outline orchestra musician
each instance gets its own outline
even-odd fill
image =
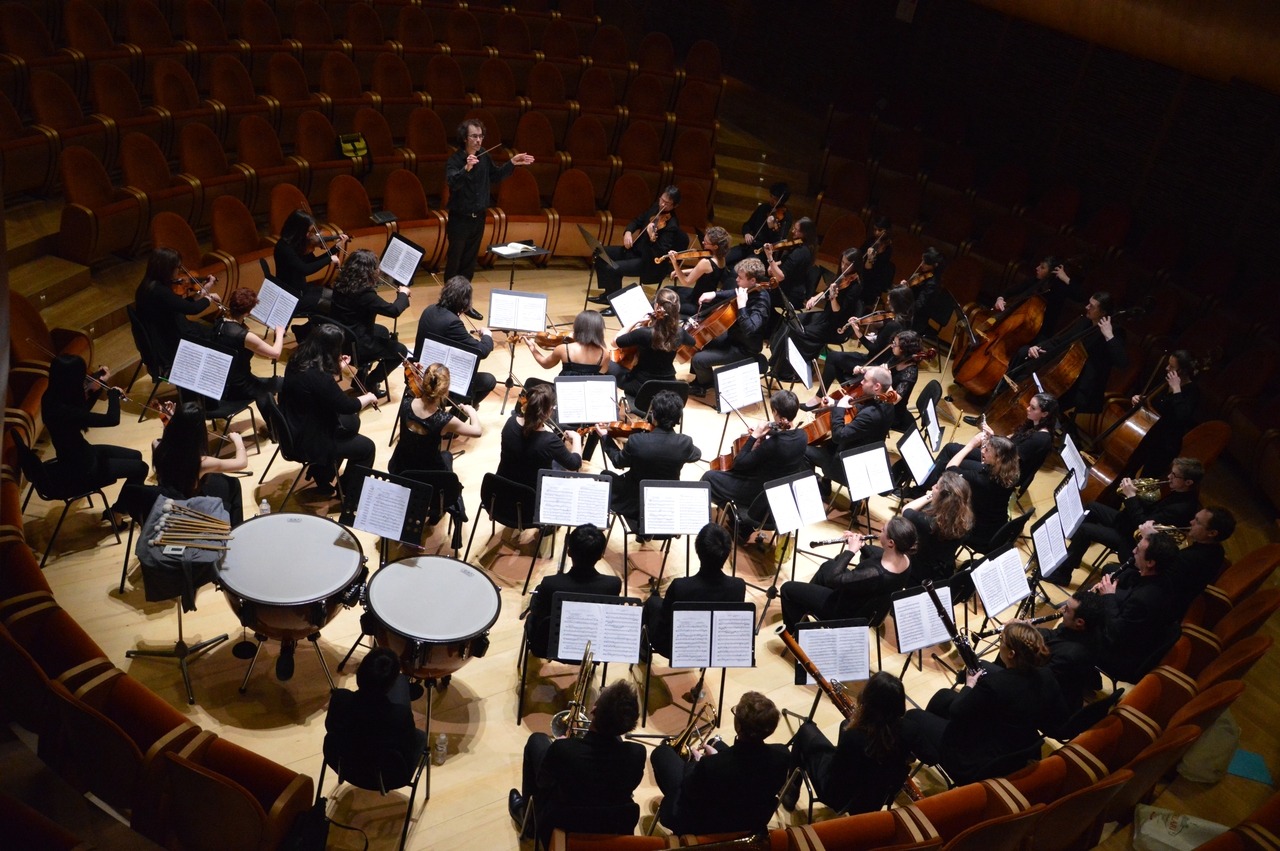
[[[1099,668],[1116,678],[1135,683],[1153,668],[1177,638],[1180,618],[1167,574],[1175,566],[1179,551],[1171,535],[1163,532],[1153,532],[1141,536],[1133,550],[1133,566],[1102,577],[1092,591],[1102,596],[1107,609],[1108,627]]]
[[[1210,506],[1201,509],[1194,515],[1185,534],[1186,546],[1182,547],[1172,565],[1165,573],[1173,600],[1174,609],[1180,621],[1192,603],[1211,582],[1215,581],[1225,564],[1225,554],[1223,544],[1234,532],[1236,521],[1232,512],[1222,506]],[[1154,521],[1147,521],[1139,528],[1145,536],[1155,531]]]
[[[824,502],[830,501],[832,480],[846,486],[846,475],[839,457],[844,451],[861,446],[884,442],[895,419],[895,406],[882,396],[889,388],[893,376],[885,366],[871,366],[863,370],[860,384],[862,395],[856,400],[847,395],[837,401],[823,396],[822,404],[831,408],[831,435],[827,442],[808,447],[805,454],[807,463],[821,470],[819,486]],[[848,411],[855,403],[858,407],[852,418],[848,419]]]
[[[536,491],[539,470],[553,468],[553,464],[559,464],[564,470],[578,471],[582,464],[582,442],[579,434],[571,429],[560,434],[554,433],[555,389],[553,384],[539,384],[528,391],[526,404],[523,413],[515,410],[504,425],[501,436],[501,450],[497,472],[499,476],[524,485]]]
[[[878,537],[878,546],[869,543],[870,537],[850,531],[841,533],[846,543],[841,553],[823,563],[809,581],[787,581],[781,587],[780,594],[784,624],[794,634],[796,625],[809,614],[821,621],[865,616],[868,605],[912,584],[912,553],[916,550],[917,538],[915,526],[903,516],[894,516],[885,523]],[[858,563],[853,565],[854,554],[860,555]]]
[[[409,286],[396,286],[396,298],[390,303],[377,293],[378,257],[372,250],[358,249],[350,254],[341,268],[335,281],[331,316],[351,330],[355,338],[355,348],[360,364],[356,377],[380,399],[388,397],[384,383],[390,371],[401,363],[407,354],[407,348],[392,337],[388,329],[377,323],[377,316],[398,317],[409,307]]]
[[[973,542],[987,543],[1008,521],[1008,508],[1009,500],[1019,480],[1020,470],[1016,447],[1010,439],[979,431],[947,462],[945,470],[957,470],[970,486],[974,516],[974,525],[969,537]],[[976,469],[964,461],[978,448],[981,462]]]
[[[555,648],[550,646],[551,629],[555,595],[560,592],[606,596],[618,596],[622,590],[621,578],[612,574],[601,573],[595,568],[605,550],[607,540],[601,530],[593,524],[587,523],[570,530],[566,540],[567,557],[570,563],[569,570],[563,573],[550,574],[541,580],[530,600],[529,611],[525,626],[530,652],[541,659],[554,655]]]
[[[434,363],[424,367],[410,366],[415,372],[415,379],[410,382],[399,409],[400,437],[386,469],[397,476],[405,471],[453,471],[453,454],[439,447],[443,436],[453,434],[476,438],[482,434],[482,426],[475,409],[465,403],[457,403],[454,411],[446,407],[451,378],[449,367]]]
[[[854,339],[858,340],[866,352],[849,352],[829,350],[822,375],[823,387],[829,387],[833,382],[846,380],[857,366],[870,366],[885,363],[891,356],[889,344],[900,332],[911,329],[914,306],[914,296],[909,287],[897,286],[889,291],[888,298],[890,316],[876,328],[866,328],[854,318],[849,321],[848,328]],[[817,399],[808,403],[815,408]]]
[[[848,248],[841,255],[837,280],[804,302],[804,312],[800,315],[801,329],[792,331],[791,338],[800,354],[807,360],[816,360],[827,346],[838,345],[848,338],[849,331],[845,327],[860,303],[862,282],[856,268],[861,257],[858,248]]]
[[[408,679],[402,674],[400,660],[396,652],[384,647],[375,647],[366,654],[356,671],[357,690],[339,689],[332,690],[325,720],[326,732],[323,747],[326,761],[333,759],[336,764],[340,755],[356,749],[371,754],[390,749],[398,754],[405,766],[415,766],[427,744],[426,732],[415,723]]]
[[[908,279],[900,283],[911,287],[914,297],[913,318],[911,327],[924,335],[930,331],[928,323],[932,319],[941,319],[950,314],[949,298],[939,295],[941,288],[941,277],[945,260],[943,255],[936,247],[930,246],[924,250],[921,261],[916,272]]]
[[[202,313],[222,301],[216,293],[204,293],[209,281],[195,281],[181,275],[181,255],[172,248],[160,247],[154,249],[149,257],[143,278],[135,292],[135,308],[139,321],[149,332],[156,356],[164,368],[171,367],[181,339],[192,335],[194,327],[186,319]],[[192,289],[196,290],[190,298],[178,291]]]
[[[614,346],[619,350],[633,348],[637,349],[636,364],[629,370],[620,364],[612,364],[610,371],[617,379],[619,388],[630,397],[635,397],[646,382],[652,380],[670,381],[676,379],[674,361],[680,346],[694,346],[695,340],[682,326],[680,320],[680,301],[675,289],[664,286],[656,295],[654,301],[655,315],[638,320],[615,337]]]
[[[1045,302],[1044,318],[1036,338],[1037,343],[1047,341],[1059,330],[1064,316],[1069,308],[1068,301],[1079,303],[1082,299],[1080,281],[1073,283],[1064,266],[1056,257],[1049,255],[1037,264],[1031,277],[1019,287],[1012,288],[996,299],[994,306],[996,313],[1003,313],[1011,302],[1019,302],[1032,295],[1039,295]]]
[[[905,690],[900,678],[880,670],[872,675],[857,698],[855,713],[841,724],[836,744],[832,744],[814,722],[806,720],[796,732],[791,743],[792,768],[804,768],[811,781],[816,798],[837,812],[851,815],[875,811],[882,807],[906,781],[911,760],[909,751],[902,738],[901,724],[906,704]],[[801,779],[798,774],[781,795],[781,805],[788,810],[794,810],[798,802]]]
[[[733,268],[726,264],[729,247],[729,235],[724,228],[715,225],[708,227],[702,239],[702,249],[711,252],[711,256],[699,258],[693,267],[686,269],[682,268],[676,251],[667,252],[673,268],[671,274],[674,289],[679,297],[681,315],[689,316],[697,312],[699,300],[704,293],[718,291],[726,269]]]
[[[701,529],[695,539],[694,547],[699,563],[699,570],[693,575],[672,580],[663,594],[654,593],[644,602],[643,621],[649,644],[655,652],[669,658],[671,654],[673,605],[678,602],[744,602],[746,590],[745,579],[726,576],[723,569],[732,549],[732,540],[727,530],[716,522],[709,522]]]
[[[84,433],[90,428],[116,427],[120,421],[120,403],[123,393],[118,387],[107,388],[107,411],[95,413],[93,408],[111,374],[107,367],[101,366],[94,374],[96,382],[90,380],[85,361],[75,355],[59,355],[50,361],[47,386],[41,400],[41,414],[61,469],[75,470],[80,480],[103,488],[123,478],[128,485],[142,485],[150,470],[140,451],[129,448],[89,442]],[[104,521],[113,520],[117,525],[128,518],[127,506],[118,500],[101,515]],[[140,522],[147,518],[134,518]]]
[[[730,328],[708,343],[693,356],[690,366],[694,379],[689,388],[690,395],[704,398],[713,384],[713,370],[715,366],[751,357],[763,350],[764,334],[771,312],[768,292],[760,286],[769,280],[764,264],[754,258],[748,258],[735,266],[736,286],[701,295],[700,302],[704,309],[733,297],[737,299],[738,316]]]
[[[779,242],[791,231],[792,219],[790,211],[786,206],[790,196],[789,185],[785,182],[776,182],[769,187],[769,199],[758,205],[743,225],[741,243],[729,251],[727,268],[735,268],[737,263],[759,251],[761,244]]]
[[[1099,595],[1081,590],[1074,593],[1059,608],[1063,617],[1055,629],[1039,628],[1050,654],[1048,667],[1058,683],[1068,711],[1073,713],[1084,705],[1087,696],[1097,691],[1102,686],[1097,666],[1101,660],[1108,622],[1106,607]]]
[[[921,763],[941,766],[956,784],[964,784],[1006,774],[1038,756],[1042,730],[1055,730],[1066,718],[1067,710],[1060,690],[1048,667],[1050,653],[1039,631],[1024,621],[1014,621],[1003,626],[999,654],[1004,667],[967,672],[965,687],[957,692],[944,688],[935,693],[925,709],[908,710],[903,721],[903,736]]]
[[[1180,349],[1169,354],[1166,366],[1166,379],[1164,392],[1158,391],[1146,399],[1138,395],[1132,396],[1131,403],[1135,406],[1146,404],[1159,416],[1130,459],[1131,468],[1148,477],[1161,478],[1167,473],[1173,460],[1180,450],[1183,437],[1194,425],[1201,396],[1199,384],[1194,381],[1195,365],[1190,352]]]
[[[665,279],[671,270],[667,263],[655,263],[653,259],[666,256],[682,244],[681,231],[674,211],[680,202],[681,194],[677,186],[671,185],[666,188],[654,204],[628,224],[623,235],[623,246],[608,246],[605,251],[618,268],[610,267],[603,258],[596,258],[595,267],[598,284],[605,294],[588,299],[593,303],[606,306],[602,313],[605,317],[614,315],[607,296],[621,289],[623,277],[638,276],[641,284],[655,284]]]
[[[654,395],[649,406],[647,420],[654,426],[651,431],[638,431],[630,435],[621,449],[608,434],[608,428],[602,425],[596,428],[607,457],[622,473],[606,470],[604,474],[612,476],[610,509],[625,517],[634,529],[639,529],[640,501],[640,482],[646,480],[679,481],[684,464],[701,460],[701,453],[690,436],[674,432],[683,414],[683,402],[677,394],[668,389]]]
[[[458,148],[445,163],[445,180],[449,189],[447,235],[447,256],[444,276],[446,281],[460,275],[469,280],[473,278],[484,232],[486,214],[491,202],[491,187],[512,174],[515,167],[532,164],[536,159],[528,153],[518,153],[499,166],[484,148],[486,129],[481,120],[470,118],[462,122],[457,129]],[[475,311],[471,318],[479,320],[484,317]]]
[[[263,338],[249,328],[246,319],[258,302],[258,295],[252,288],[242,287],[232,292],[226,302],[226,314],[215,319],[212,331],[212,340],[234,353],[223,395],[224,399],[253,399],[265,419],[269,401],[273,401],[280,385],[280,379],[259,377],[252,373],[252,357],[256,355],[275,361],[282,355],[285,329],[282,325],[273,329],[272,343],[268,344]]]
[[[219,498],[228,512],[230,525],[237,526],[244,520],[242,491],[239,480],[226,474],[247,469],[248,461],[242,437],[238,432],[229,432],[229,440],[234,450],[234,456],[226,459],[208,453],[209,437],[203,412],[198,403],[189,402],[178,406],[164,427],[162,435],[153,445],[153,463],[157,483],[163,495],[175,499],[189,499],[198,495]]]
[[[722,743],[692,748],[690,760],[685,761],[670,744],[660,744],[651,755],[655,779],[663,795],[658,814],[660,822],[675,834],[757,833],[764,830],[774,811],[776,796],[786,779],[789,756],[786,746],[765,741],[776,729],[781,714],[772,700],[757,691],[746,691],[732,710],[735,739],[732,745]]]
[[[337,384],[344,370],[350,369],[350,357],[341,353],[344,337],[343,330],[333,324],[319,323],[306,337],[287,364],[280,392],[280,406],[289,425],[299,455],[309,461],[308,476],[316,481],[316,494],[330,497],[334,492],[333,480],[339,463],[346,458],[347,465],[342,477],[344,492],[354,492],[356,467],[372,467],[377,451],[371,439],[359,433],[359,411],[377,402],[374,394],[367,392],[353,398],[342,391]]]
[[[1118,484],[1123,501],[1119,509],[1094,502],[1087,504],[1087,517],[1069,543],[1066,560],[1050,575],[1042,577],[1048,581],[1064,586],[1070,583],[1073,571],[1078,568],[1092,543],[1099,543],[1119,553],[1127,549],[1135,531],[1146,521],[1177,527],[1188,525],[1199,509],[1198,486],[1204,475],[1203,464],[1196,458],[1176,458],[1172,464],[1168,479],[1169,494],[1151,504],[1139,498],[1133,480],[1125,478]]]
[[[339,266],[344,245],[349,241],[349,235],[341,234],[335,239],[327,241],[321,238],[314,217],[305,210],[299,209],[289,214],[282,226],[280,236],[273,250],[276,284],[299,299],[295,312],[302,314],[328,308],[321,303],[324,288],[319,285],[308,285],[307,278],[330,266]],[[318,254],[314,253],[315,248],[324,249]]]
[[[772,295],[774,308],[784,309],[783,295],[792,307],[803,304],[814,286],[810,273],[814,266],[817,237],[816,227],[810,218],[802,217],[793,224],[789,233],[789,240],[800,240],[801,244],[788,249],[781,259],[775,255],[774,243],[766,243],[763,249],[769,277],[782,282]]]
[[[1026,409],[1026,418],[1020,426],[1006,437],[1014,443],[1019,463],[1019,482],[1028,482],[1043,465],[1054,446],[1054,435],[1057,425],[1059,410],[1057,399],[1050,394],[1038,393],[1031,398]],[[962,448],[960,444],[950,443],[939,454],[935,470],[945,467],[958,451]],[[965,416],[965,421],[972,425],[982,425],[983,434],[994,435],[994,431],[978,418]],[[963,463],[977,468],[978,463],[969,458]]]
[[[881,295],[892,287],[895,268],[892,262],[893,246],[891,231],[892,223],[888,216],[880,216],[873,221],[872,230],[859,248],[861,257],[860,274],[863,286],[861,296],[862,302],[868,309],[879,302]],[[860,305],[854,309],[862,309]]]
[[[912,559],[913,578],[917,582],[928,580],[939,582],[948,579],[955,571],[957,549],[972,530],[974,523],[971,492],[968,482],[956,470],[947,470],[942,473],[928,491],[903,507],[902,514],[915,527],[917,534],[917,549]]]
[[[471,311],[473,290],[471,282],[464,276],[456,276],[447,279],[436,304],[426,308],[420,316],[417,328],[414,351],[420,354],[425,338],[430,334],[449,344],[473,353],[481,360],[488,357],[494,346],[492,335],[487,327],[478,328],[474,338],[468,331],[462,317]],[[497,381],[492,374],[476,370],[465,399],[477,409],[480,403],[496,387]]]
[[[545,352],[538,346],[532,336],[524,336],[524,342],[539,365],[549,369],[561,365],[560,375],[596,375],[606,373],[609,365],[608,352],[604,337],[604,324],[601,315],[597,311],[586,310],[579,313],[575,318],[571,337],[568,341],[560,343]]]

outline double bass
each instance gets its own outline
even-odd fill
[[[979,308],[969,315],[970,326],[981,340],[975,348],[965,350],[957,357],[954,380],[968,391],[981,397],[990,394],[1008,369],[1009,363],[1018,349],[1031,343],[1043,326],[1047,305],[1038,288],[1006,305],[1006,310],[999,314]],[[961,335],[959,339],[961,347],[967,347],[967,336]]]

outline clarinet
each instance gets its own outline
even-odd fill
[[[1062,612],[1056,611],[1048,614],[1023,621],[1025,623],[1032,625],[1038,625],[1056,620],[1062,617]],[[1001,625],[993,629],[974,633],[973,638],[979,640],[1002,634],[1005,625]]]
[[[982,671],[979,660],[967,638],[959,632],[950,614],[943,605],[931,581],[926,580],[922,585],[935,607],[938,615],[948,633],[955,645],[968,673],[973,674]]]

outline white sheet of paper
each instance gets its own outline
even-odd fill
[[[501,246],[493,246],[491,249],[492,252],[506,258],[517,257],[536,250],[534,247],[518,242],[511,242]]]
[[[229,371],[233,361],[233,356],[183,339],[179,343],[176,355],[168,379],[170,383],[213,399],[221,400]]]
[[[717,396],[717,412],[723,414],[729,413],[734,407],[740,411],[763,402],[760,367],[757,361],[752,360],[743,362],[730,368],[717,369],[714,374]]]
[[[841,456],[841,462],[844,468],[848,484],[850,501],[855,502],[868,497],[877,495],[893,490],[893,485],[887,452],[881,444],[870,449],[859,447],[862,451],[852,450]]]
[[[816,628],[797,630],[797,639],[802,649],[824,677],[844,683],[864,681],[870,678],[869,661],[869,627]],[[816,679],[806,671],[805,685],[816,685]]]
[[[564,376],[555,378],[557,412],[556,419],[560,424],[593,424],[613,421],[618,417],[617,394],[617,384],[614,376]]]
[[[379,264],[379,270],[399,285],[409,286],[424,254],[421,248],[398,234],[393,234],[387,245]]]
[[[643,287],[639,285],[635,285],[623,289],[609,297],[610,304],[614,309],[622,328],[626,329],[652,312],[652,305]]]
[[[802,355],[789,336],[786,341],[786,350],[788,363],[807,389],[812,389],[814,380],[812,363]]]
[[[696,488],[682,487],[664,487],[658,482],[641,481],[642,508],[641,513],[642,527],[641,532],[646,535],[696,535],[710,520],[710,486]]]
[[[566,601],[561,604],[561,614],[556,655],[558,659],[569,661],[580,661],[585,654],[586,644],[590,642],[594,651],[597,647],[603,616],[600,605],[581,601]]]
[[[1085,462],[1070,435],[1065,435],[1062,457],[1068,469],[1075,472],[1077,488],[1082,490],[1085,486],[1087,474],[1087,467]]]
[[[731,667],[752,667],[754,660],[753,648],[755,635],[754,630],[755,614],[753,609],[740,611],[713,611],[710,666],[726,668]]]
[[[469,391],[479,358],[475,353],[425,337],[421,348],[416,354],[418,362],[427,365],[439,363],[450,369],[450,393],[465,396]]]
[[[632,664],[639,660],[642,606],[617,603],[597,603],[582,601],[566,601],[561,604],[561,615],[557,658],[574,661],[581,660],[586,643],[590,641],[594,661]]]
[[[972,575],[975,586],[987,614],[997,616],[1008,608],[1029,595],[1030,591],[1020,553],[1017,547],[1009,547],[994,559],[986,559],[974,570]]]
[[[1052,573],[1065,561],[1067,554],[1065,538],[1061,525],[1060,513],[1056,509],[1050,511],[1043,520],[1032,527],[1032,537],[1041,575],[1046,576]]]
[[[539,479],[537,498],[536,524],[547,525],[579,526],[590,522],[603,530],[608,524],[609,482],[586,475],[541,475]]]
[[[394,540],[401,538],[411,494],[410,488],[372,476],[368,476],[364,479],[353,525],[356,529]]]
[[[928,594],[922,592],[894,601],[894,618],[899,646],[897,652],[904,654],[950,640],[950,636]],[[935,589],[945,609],[949,612],[953,610],[950,587],[943,586]]]
[[[1055,503],[1064,535],[1069,538],[1075,534],[1084,520],[1086,514],[1081,500],[1079,488],[1074,485],[1078,479],[1074,471],[1071,471],[1069,480],[1062,486],[1055,490]]]
[[[923,438],[918,430],[910,429],[898,443],[901,456],[907,464],[915,481],[919,484],[927,479],[935,464],[935,459],[930,453]]]
[[[547,296],[543,294],[494,289],[490,293],[489,316],[489,327],[493,328],[531,333],[538,333],[546,329]]]
[[[941,449],[941,429],[938,417],[936,406],[932,399],[926,401],[926,409],[928,422],[926,428],[933,453],[938,453]]]
[[[670,662],[673,668],[699,668],[711,666],[712,624],[712,612],[708,610],[673,610],[672,615],[672,637]]]
[[[299,299],[281,288],[271,278],[264,278],[258,296],[258,302],[250,312],[250,316],[270,328],[287,327],[292,317]]]

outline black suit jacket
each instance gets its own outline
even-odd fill
[[[617,468],[628,470],[625,474],[617,478],[611,500],[613,511],[633,519],[639,516],[639,485],[642,480],[664,480],[679,481],[683,464],[698,461],[701,457],[700,450],[687,435],[656,429],[651,432],[639,432],[630,437],[621,449],[610,438],[604,441],[603,446],[608,458]]]
[[[612,596],[618,596],[622,590],[621,577],[602,574],[590,567],[585,569],[575,567],[563,574],[549,575],[539,583],[530,602],[530,609],[525,629],[529,637],[531,651],[541,659],[554,655],[554,648],[547,647],[549,640],[554,598],[558,592]]]
[[[353,294],[335,292],[331,313],[332,318],[350,328],[355,336],[357,349],[364,366],[370,360],[394,356],[389,331],[376,323],[377,316],[397,317],[409,307],[409,295],[397,292],[394,301],[386,302],[374,288]]]
[[[849,409],[837,406],[832,412],[832,431],[831,438],[840,451],[884,441],[888,434],[895,417],[895,407],[887,402],[872,401],[859,406],[857,413],[851,420],[847,419]]]
[[[482,360],[492,352],[494,345],[492,336],[484,336],[478,339],[472,336],[460,317],[437,303],[425,309],[419,319],[414,349],[414,356],[420,351],[424,338],[429,333],[455,346],[475,354]]]
[[[1224,551],[1222,546],[1216,543],[1190,544],[1183,549],[1165,575],[1173,600],[1174,611],[1180,621],[1196,597],[1211,583],[1216,579],[1224,564]]]
[[[1080,709],[1088,692],[1097,690],[1102,683],[1096,668],[1101,642],[1088,633],[1060,628],[1052,630],[1041,630],[1051,654],[1048,667],[1059,684],[1067,710],[1071,712]]]
[[[424,746],[410,705],[393,703],[384,695],[336,688],[332,693],[325,721],[326,734],[323,747],[326,758],[336,757],[349,747],[372,748],[390,748],[400,754],[407,768],[412,769]]]
[[[1118,587],[1114,594],[1103,595],[1109,618],[1102,664],[1103,669],[1130,682],[1135,682],[1147,671],[1141,670],[1170,635],[1172,627],[1178,622],[1168,581],[1160,575],[1140,576],[1125,586]]]
[[[347,395],[340,389],[332,376],[318,369],[292,370],[287,366],[280,393],[280,404],[291,431],[296,447],[305,459],[313,463],[331,464],[337,456],[336,449],[340,424],[339,416],[359,413],[361,404],[358,398]]]
[[[535,797],[540,827],[556,824],[557,812],[565,807],[609,806],[628,803],[644,775],[646,751],[643,745],[589,731],[581,738],[556,739],[549,747],[537,770]]]
[[[755,831],[766,825],[774,809],[775,798],[786,778],[790,759],[786,745],[740,742],[730,746],[717,746],[717,753],[687,763],[670,825],[673,832],[702,834]]]
[[[678,602],[744,602],[746,589],[745,580],[724,575],[722,568],[712,569],[701,569],[694,575],[673,580],[662,599],[662,604],[657,620],[649,625],[650,642],[659,653],[669,658],[671,649],[671,621],[674,604]]]

